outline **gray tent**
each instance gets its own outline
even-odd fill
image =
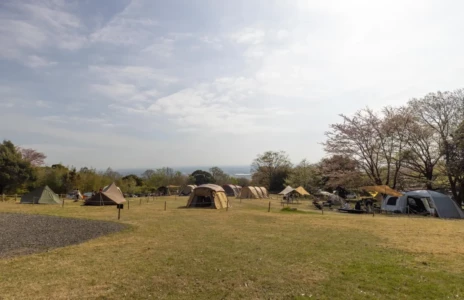
[[[400,197],[389,196],[382,201],[381,210],[398,213],[407,213],[411,211],[415,213],[436,215],[440,218],[459,219],[464,219],[464,214],[455,202],[449,197],[443,194],[434,191],[424,190],[418,190],[405,193]]]
[[[61,203],[61,202],[58,195],[53,192],[48,186],[44,186],[36,189],[29,193],[22,196],[20,202],[22,204],[57,204]]]
[[[292,186],[287,186],[284,190],[279,193],[278,195],[284,195],[284,196],[292,192],[293,190],[294,192],[294,188],[290,187]]]

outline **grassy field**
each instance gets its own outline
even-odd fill
[[[279,202],[272,199],[271,213],[267,212],[268,200],[231,200],[233,207],[228,210],[183,209],[178,207],[185,205],[187,198],[164,197],[149,201],[133,199],[130,206],[122,211],[121,220],[117,221],[117,210],[113,207],[83,207],[76,203],[66,202],[65,206],[21,205],[10,202],[0,203],[0,212],[16,212],[115,221],[131,225],[130,229],[81,244],[37,254],[0,260],[0,299],[216,299],[457,299],[464,298],[464,222],[428,218],[413,218],[376,215],[346,215],[333,212],[322,213],[314,211],[303,213],[281,212]],[[310,209],[309,203],[298,205],[300,209]],[[167,211],[163,210],[167,200]]]

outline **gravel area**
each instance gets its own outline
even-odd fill
[[[81,243],[101,236],[120,231],[128,227],[126,225],[110,222],[78,219],[41,215],[33,215],[10,213],[0,213],[0,258],[10,257],[18,255],[23,255],[46,251],[55,248]]]

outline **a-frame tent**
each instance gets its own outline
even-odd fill
[[[57,204],[61,203],[59,196],[52,191],[48,186],[43,186],[45,187],[40,187],[36,189],[29,193],[22,196],[20,202],[22,204]]]
[[[84,203],[84,205],[98,206],[113,205],[122,204],[126,202],[126,200],[123,195],[121,191],[116,185],[117,184],[113,183],[107,187],[101,192],[96,193],[96,194],[91,197],[86,199]]]

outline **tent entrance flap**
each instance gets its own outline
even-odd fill
[[[197,196],[192,203],[192,207],[200,207],[202,208],[211,207],[213,204],[212,198],[209,196]]]

